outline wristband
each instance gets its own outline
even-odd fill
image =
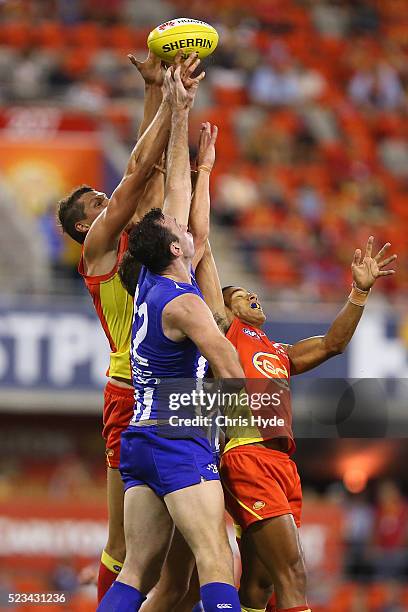
[[[203,171],[208,173],[209,174],[210,174],[212,169],[209,167],[205,165],[200,165],[197,170],[198,172]]]
[[[348,297],[348,300],[352,303],[358,306],[364,307],[367,301],[368,297],[370,293],[370,289],[366,291],[360,289],[353,283],[351,292],[350,293]]]

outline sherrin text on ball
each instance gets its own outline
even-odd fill
[[[200,59],[202,59],[213,53],[217,46],[219,37],[217,32],[214,27],[202,21],[186,18],[179,18],[164,23],[158,26],[149,34],[147,42],[149,49],[156,55],[166,62],[172,62],[178,51],[182,50],[186,56],[195,51]]]

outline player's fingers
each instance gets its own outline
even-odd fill
[[[155,64],[155,65],[159,65],[161,63],[161,59],[156,55],[149,49],[147,59],[146,61],[149,61]]]
[[[383,270],[378,272],[377,276],[384,276],[391,275],[395,274],[395,270],[391,269],[393,270]]]
[[[185,70],[189,69],[189,68],[195,61],[197,57],[197,53],[196,52],[192,52],[187,58],[184,63],[184,66]]]
[[[186,68],[185,72],[187,76],[188,76],[192,75],[199,65],[201,61],[199,58],[197,58],[194,63],[193,63]]]
[[[397,259],[397,255],[395,254],[393,254],[393,255],[379,262],[378,261],[378,266],[380,269],[386,266],[393,261]]]
[[[374,258],[377,262],[379,262],[386,251],[391,245],[391,243],[387,242],[380,250]]]
[[[214,145],[215,145],[217,139],[218,133],[218,126],[214,125],[212,129],[211,140],[211,144]]]
[[[204,124],[203,124],[200,130],[199,141],[199,148],[203,147],[204,145],[205,133],[205,129]]]
[[[370,236],[368,239],[366,247],[365,256],[363,257],[367,258],[371,258],[372,254],[372,250],[374,238],[373,236]]]
[[[360,249],[356,249],[354,255],[352,264],[355,265],[359,265],[361,261],[361,251]]]
[[[198,85],[198,84],[201,80],[205,78],[205,71],[202,71],[198,76],[193,79],[193,83]]]
[[[183,52],[182,50],[178,50],[174,58],[173,64],[177,67],[177,66],[181,65],[183,57]]]
[[[182,85],[181,76],[181,66],[178,66],[174,71],[174,79],[177,85]]]
[[[135,65],[139,70],[140,68],[141,62],[138,61],[132,54],[128,54],[127,56],[133,65]]]
[[[171,88],[172,84],[172,75],[173,71],[171,66],[165,71],[164,83],[166,87]]]

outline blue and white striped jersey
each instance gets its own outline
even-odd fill
[[[183,380],[189,380],[191,388],[203,378],[207,369],[207,361],[201,354],[194,343],[188,338],[181,342],[174,342],[164,335],[162,327],[162,313],[164,308],[171,300],[186,293],[192,293],[204,299],[192,272],[191,283],[178,283],[168,278],[154,274],[143,267],[140,273],[135,295],[131,343],[131,363],[133,383],[135,390],[135,400],[134,415],[130,424],[149,419],[168,419],[171,413],[168,403],[158,396],[160,384],[166,387],[168,394],[169,384],[174,386],[174,390],[180,392]]]

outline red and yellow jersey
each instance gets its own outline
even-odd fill
[[[237,426],[227,427],[226,434],[229,440],[225,448],[225,452],[237,446],[259,442],[274,438],[288,438],[290,442],[288,451],[293,452],[295,448],[292,429],[292,415],[289,386],[290,378],[290,363],[285,345],[280,343],[272,342],[261,329],[254,327],[235,317],[226,336],[237,350],[246,379],[248,402],[237,402],[228,413],[229,418],[236,419]],[[261,396],[265,393],[265,403]]]
[[[128,233],[123,231],[118,248],[117,258],[114,268],[107,274],[96,276],[85,275],[84,269],[83,252],[79,263],[78,270],[83,277],[88,290],[91,295],[97,313],[111,349],[109,368],[106,375],[128,379],[131,379],[130,356],[130,346],[131,328],[133,313],[133,300],[123,286],[118,273],[119,264],[128,245]]]

